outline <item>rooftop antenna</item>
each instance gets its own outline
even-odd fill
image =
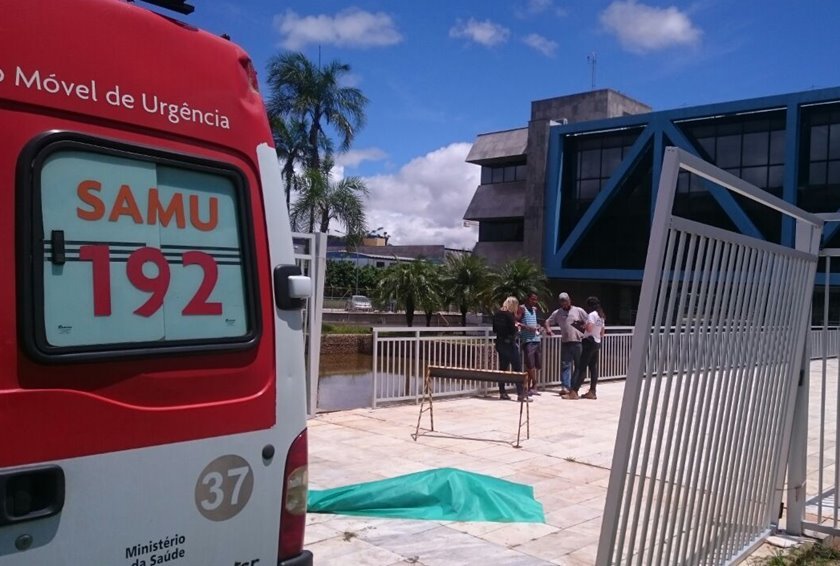
[[[595,91],[596,85],[596,79],[595,81],[596,73],[596,64],[597,60],[596,58],[596,54],[594,51],[587,55],[587,60],[591,67],[591,89]]]

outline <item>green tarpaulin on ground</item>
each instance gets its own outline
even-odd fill
[[[386,479],[325,490],[313,490],[309,491],[308,512],[381,517],[433,520],[511,522],[544,522],[543,505],[534,499],[532,487],[484,475],[451,468],[440,468]]]

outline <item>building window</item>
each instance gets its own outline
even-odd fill
[[[693,121],[682,124],[684,132],[693,139],[702,157],[721,168],[774,195],[781,197],[784,176],[785,138],[785,110],[776,110],[755,114]],[[707,192],[708,183],[687,172],[681,172],[678,182],[676,208],[680,210],[679,214],[698,221],[710,223],[728,229],[734,229],[729,219],[717,212],[718,206]],[[735,194],[734,199],[768,241],[781,242],[781,214],[748,198]]]
[[[481,171],[481,184],[491,184],[507,182],[522,181],[526,180],[526,165],[523,163],[519,164],[511,164],[492,166],[482,166]]]
[[[825,212],[836,211],[840,206],[840,132],[840,104],[830,104],[803,109],[800,144],[799,193],[797,203],[807,210],[814,212]]]
[[[576,139],[575,199],[579,208],[585,208],[597,195],[620,164],[639,134],[638,129],[630,132],[623,131],[610,133],[606,135],[596,135],[582,136]]]
[[[808,134],[803,141],[807,144],[806,164],[801,170],[806,174],[805,185],[835,185],[840,184],[840,109],[837,109],[837,104],[830,107],[812,111],[806,113],[804,132]]]
[[[785,141],[785,111],[773,111],[746,118],[738,116],[728,119],[712,119],[689,123],[684,128],[687,134],[695,140],[705,159],[748,182],[777,196],[781,196],[784,171]],[[682,191],[690,191],[692,186],[702,190],[699,185],[689,182],[683,184]]]
[[[561,227],[561,239],[569,234],[598,194],[606,185],[608,180],[620,165],[641,132],[640,128],[605,133],[567,137],[565,142],[566,146],[564,162],[572,164],[565,171],[562,192]]]
[[[650,200],[652,180],[652,152],[645,154],[627,175],[609,203],[602,209],[598,217],[594,219],[590,229],[578,240],[577,245],[566,259],[566,266],[570,268],[589,269],[637,269],[644,264],[649,239],[650,221]]]
[[[801,122],[798,179],[797,205],[810,212],[833,212],[840,209],[840,104],[834,103],[803,108]],[[833,248],[840,247],[840,233],[836,233],[826,243],[826,247]],[[832,271],[840,266],[840,262],[832,261]]]
[[[520,218],[518,219],[508,219],[488,221],[481,221],[479,224],[479,241],[486,242],[519,242],[523,241],[524,233],[524,219]]]

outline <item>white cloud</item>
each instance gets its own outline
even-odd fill
[[[702,32],[694,25],[686,14],[675,7],[659,8],[638,3],[634,0],[614,0],[600,15],[601,22],[608,30],[616,35],[623,46],[631,52],[642,53],[665,48],[675,45],[694,45],[699,42]]]
[[[525,5],[517,8],[515,12],[516,16],[522,18],[526,18],[546,13],[547,12],[552,12],[557,16],[562,17],[567,15],[567,11],[563,8],[555,5],[554,0],[528,0]]]
[[[545,55],[549,57],[553,57],[558,46],[557,42],[548,39],[536,33],[532,33],[522,39],[524,43]]]
[[[465,38],[488,47],[506,42],[510,34],[510,30],[489,20],[479,21],[471,18],[466,22],[458,20],[455,26],[450,29],[449,36],[455,38]]]
[[[454,143],[412,160],[396,173],[362,178],[371,192],[367,207],[368,222],[369,226],[382,226],[392,236],[389,243],[402,245],[415,244],[443,244],[449,247],[472,249],[477,239],[477,227],[463,227],[463,216],[480,181],[480,168],[464,161],[471,147],[471,143]]]
[[[355,8],[350,8],[340,12],[333,16],[326,14],[302,17],[290,9],[283,14],[274,17],[274,27],[280,32],[282,39],[281,46],[295,51],[309,44],[330,44],[345,47],[375,47],[393,45],[402,41],[402,37],[390,15],[383,12],[372,13]]]
[[[365,149],[352,149],[346,152],[341,153],[334,155],[334,166],[330,173],[330,177],[336,182],[348,176],[346,169],[355,167],[365,161],[380,161],[386,158],[387,154],[379,148],[367,148]]]
[[[335,155],[335,165],[345,167],[353,167],[358,165],[364,161],[378,161],[383,159],[388,156],[383,150],[373,147],[374,148],[356,149],[352,149],[346,152]]]

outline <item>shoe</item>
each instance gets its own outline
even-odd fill
[[[581,396],[581,398],[586,399],[596,400],[597,398],[596,393],[592,390],[590,389],[587,393]]]
[[[560,396],[564,396],[568,393],[568,389],[564,386],[561,386],[558,392],[559,397]]]
[[[571,390],[566,397],[566,399],[572,400],[576,400],[580,398],[578,393],[576,391],[572,390]]]
[[[532,396],[540,396],[541,394],[538,390],[534,389],[530,389],[532,390],[529,390],[528,394]]]
[[[517,401],[520,402],[524,402],[529,403],[533,401],[533,400],[526,395],[522,395],[517,397]]]
[[[509,400],[512,398],[506,393],[502,393],[499,398],[501,399],[499,400]]]

